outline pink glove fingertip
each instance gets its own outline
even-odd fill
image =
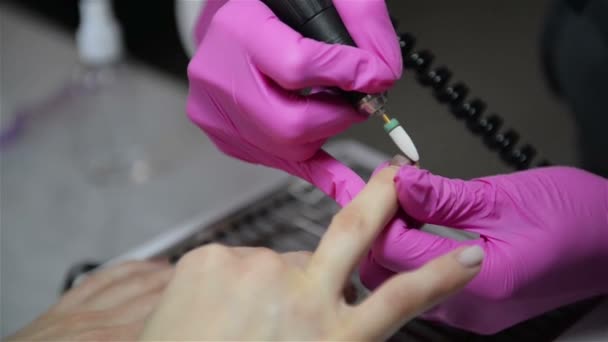
[[[386,65],[392,72],[395,79],[399,79],[403,71],[403,64],[401,51],[395,30],[391,21],[385,0],[361,0],[357,1],[347,0],[333,0],[334,4],[354,40],[359,48],[373,53],[383,60]],[[362,26],[362,18],[365,18],[364,24]]]
[[[373,290],[379,286],[385,281],[392,277],[395,273],[383,267],[374,260],[373,254],[370,250],[367,255],[363,258],[359,265],[359,273],[360,279],[363,285],[369,290]]]
[[[428,171],[409,166],[403,166],[395,178],[399,200],[402,207],[408,214],[419,221],[456,228],[470,228],[470,224],[491,214],[496,204],[497,191],[494,185],[483,179],[479,179],[468,181],[457,179],[450,179],[432,174]]]
[[[429,172],[410,165],[403,165],[395,177],[395,182],[397,189],[399,200],[402,207],[409,215],[422,220],[428,217],[434,210],[433,205],[436,201],[436,196],[433,196],[433,187],[430,181]]]

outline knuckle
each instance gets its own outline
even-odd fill
[[[281,257],[275,252],[269,249],[263,248],[257,251],[256,253],[251,256],[250,260],[255,266],[253,269],[263,274],[273,274],[279,272],[283,269],[285,265]]]
[[[92,287],[101,286],[105,284],[108,280],[113,278],[113,275],[129,275],[135,273],[145,267],[149,263],[142,261],[126,261],[115,266],[98,270],[88,277],[86,277],[80,286],[88,286]]]
[[[107,272],[112,272],[121,273],[126,275],[130,275],[151,268],[149,267],[155,263],[148,261],[128,261],[118,265],[115,269],[111,267],[107,269]]]
[[[77,288],[94,288],[102,286],[105,282],[106,277],[104,274],[94,273],[90,276],[86,276],[81,283],[76,286],[69,291],[71,291],[75,290]]]
[[[66,327],[77,330],[86,329],[95,324],[99,322],[103,322],[106,318],[103,314],[103,312],[88,312],[79,312],[67,315],[61,320]]]
[[[124,284],[125,287],[133,293],[141,293],[146,291],[153,283],[154,278],[154,274],[151,275],[147,274],[137,274],[130,277],[127,284]]]
[[[232,254],[227,247],[220,244],[214,243],[215,244],[210,244],[203,247],[192,250],[185,254],[178,262],[176,266],[176,269],[181,271],[200,267],[203,265],[208,265],[222,262],[231,257]]]
[[[230,248],[222,244],[217,243],[213,243],[199,249],[202,254],[201,257],[212,258],[219,258],[219,259],[231,257],[233,254]]]
[[[287,145],[296,145],[305,139],[309,132],[308,126],[309,124],[309,118],[305,118],[302,114],[295,112],[297,113],[291,113],[294,115],[288,115],[284,116],[281,120],[280,127],[277,127],[273,132],[276,138],[281,142]]]
[[[276,81],[284,88],[290,90],[296,90],[300,87],[301,79],[300,75],[304,73],[308,62],[301,53],[297,53],[301,49],[289,49],[290,52],[285,53],[284,57],[281,62],[280,67],[282,71],[280,78]]]

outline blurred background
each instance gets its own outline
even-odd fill
[[[57,299],[65,272],[73,263],[88,259],[104,261],[202,212],[229,206],[238,194],[251,188],[253,179],[271,179],[277,176],[273,171],[237,162],[220,155],[201,132],[188,121],[185,114],[187,54],[179,38],[175,14],[175,1],[114,1],[114,10],[122,28],[127,54],[120,66],[106,71],[81,67],[74,34],[80,20],[77,0],[7,0],[0,2],[1,113],[4,128],[9,127],[2,138],[0,203],[1,243],[1,335],[7,335],[33,318]],[[488,111],[502,115],[506,127],[520,132],[523,141],[535,145],[539,154],[557,164],[578,165],[580,158],[573,115],[550,90],[541,66],[540,39],[550,1],[424,1],[388,0],[391,14],[400,21],[400,30],[415,33],[419,47],[433,50],[437,65],[447,65],[454,72],[454,80],[463,80],[471,89],[471,93],[488,103]],[[390,93],[390,112],[401,121],[418,145],[425,167],[445,176],[469,178],[512,171],[491,151],[425,89],[420,87],[409,72]],[[335,139],[355,139],[391,156],[396,150],[374,120],[355,127]],[[20,114],[28,119],[13,125],[13,119]]]

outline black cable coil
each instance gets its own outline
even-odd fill
[[[416,79],[421,85],[431,88],[437,100],[448,106],[451,112],[456,118],[464,120],[468,128],[476,135],[481,137],[488,148],[497,152],[506,164],[518,170],[524,170],[533,167],[532,162],[537,154],[537,149],[526,143],[518,148],[516,146],[519,141],[519,134],[512,129],[501,131],[504,120],[496,114],[484,115],[487,107],[486,103],[478,98],[467,99],[470,88],[461,82],[449,84],[453,74],[448,68],[444,66],[433,68],[434,55],[429,50],[413,51],[416,44],[416,38],[410,33],[399,34],[401,49],[403,57],[404,69],[409,69],[416,72]],[[549,161],[543,160],[534,166],[541,167],[552,165]]]

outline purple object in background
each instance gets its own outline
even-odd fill
[[[50,112],[56,112],[60,107],[68,102],[76,96],[83,93],[86,88],[91,86],[91,82],[85,82],[86,78],[86,73],[77,72],[74,77],[61,86],[58,90],[54,92],[49,96],[41,101],[29,104],[23,105],[13,112],[13,118],[0,128],[0,150],[3,150],[15,143],[24,135],[28,125],[32,125],[36,118]]]
[[[16,140],[23,131],[25,124],[25,116],[17,114],[6,127],[3,127],[0,133],[0,149],[4,149],[7,145]]]

